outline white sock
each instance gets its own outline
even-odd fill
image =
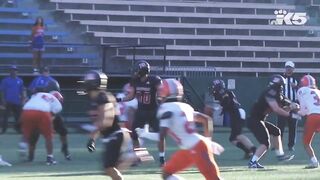
[[[53,158],[53,154],[48,154],[47,157],[49,157]]]
[[[253,155],[251,161],[254,162],[259,160],[259,157],[255,155]]]
[[[159,152],[159,157],[165,157],[165,152]]]
[[[313,163],[317,163],[318,161],[316,157],[315,156],[311,158],[311,162]]]
[[[280,156],[284,155],[284,154],[283,150],[278,150],[280,149],[277,150],[276,148],[275,152],[276,156]]]

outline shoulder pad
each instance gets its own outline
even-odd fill
[[[173,115],[174,114],[170,111],[166,111],[168,112],[164,112],[161,116],[160,119],[168,119],[172,117]]]
[[[276,96],[277,92],[277,91],[273,89],[269,89],[267,92],[267,94],[272,96]]]

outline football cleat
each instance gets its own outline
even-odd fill
[[[306,166],[305,165],[305,169],[312,169],[320,167],[319,166],[319,162],[309,162],[311,163]]]
[[[11,167],[13,165],[1,159],[0,162],[0,166],[6,166]]]
[[[263,166],[256,161],[252,162],[254,161],[249,161],[248,166],[248,168],[253,169],[262,169],[265,167]]]
[[[65,159],[70,161],[71,159],[71,154],[69,153],[67,145],[64,144],[61,149],[61,151],[64,155]]]
[[[279,155],[281,156],[277,156],[278,161],[285,161],[283,162],[288,161],[289,161],[293,159],[295,156],[296,155]]]
[[[54,158],[55,157],[47,156],[47,159],[46,164],[50,166],[50,165],[54,165],[57,164],[57,160],[56,162]]]

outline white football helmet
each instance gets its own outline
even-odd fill
[[[300,86],[303,87],[308,87],[315,88],[316,86],[316,81],[314,77],[310,75],[305,75],[301,78],[300,82]]]
[[[179,100],[181,100],[183,96],[184,92],[182,84],[177,80],[172,78],[168,79],[163,79],[162,82],[157,91],[157,96],[159,100],[163,100],[176,98]]]

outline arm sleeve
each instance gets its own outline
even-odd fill
[[[159,121],[160,123],[160,127],[165,127],[169,128],[170,126],[170,120],[173,115],[173,112],[169,111],[168,111],[158,114]]]
[[[307,93],[305,92],[300,89],[299,91],[298,89],[297,96],[298,100],[300,104],[300,109],[298,113],[299,114],[303,116],[307,115],[308,110],[306,104],[306,100],[305,102],[304,98],[305,100],[304,95]]]

